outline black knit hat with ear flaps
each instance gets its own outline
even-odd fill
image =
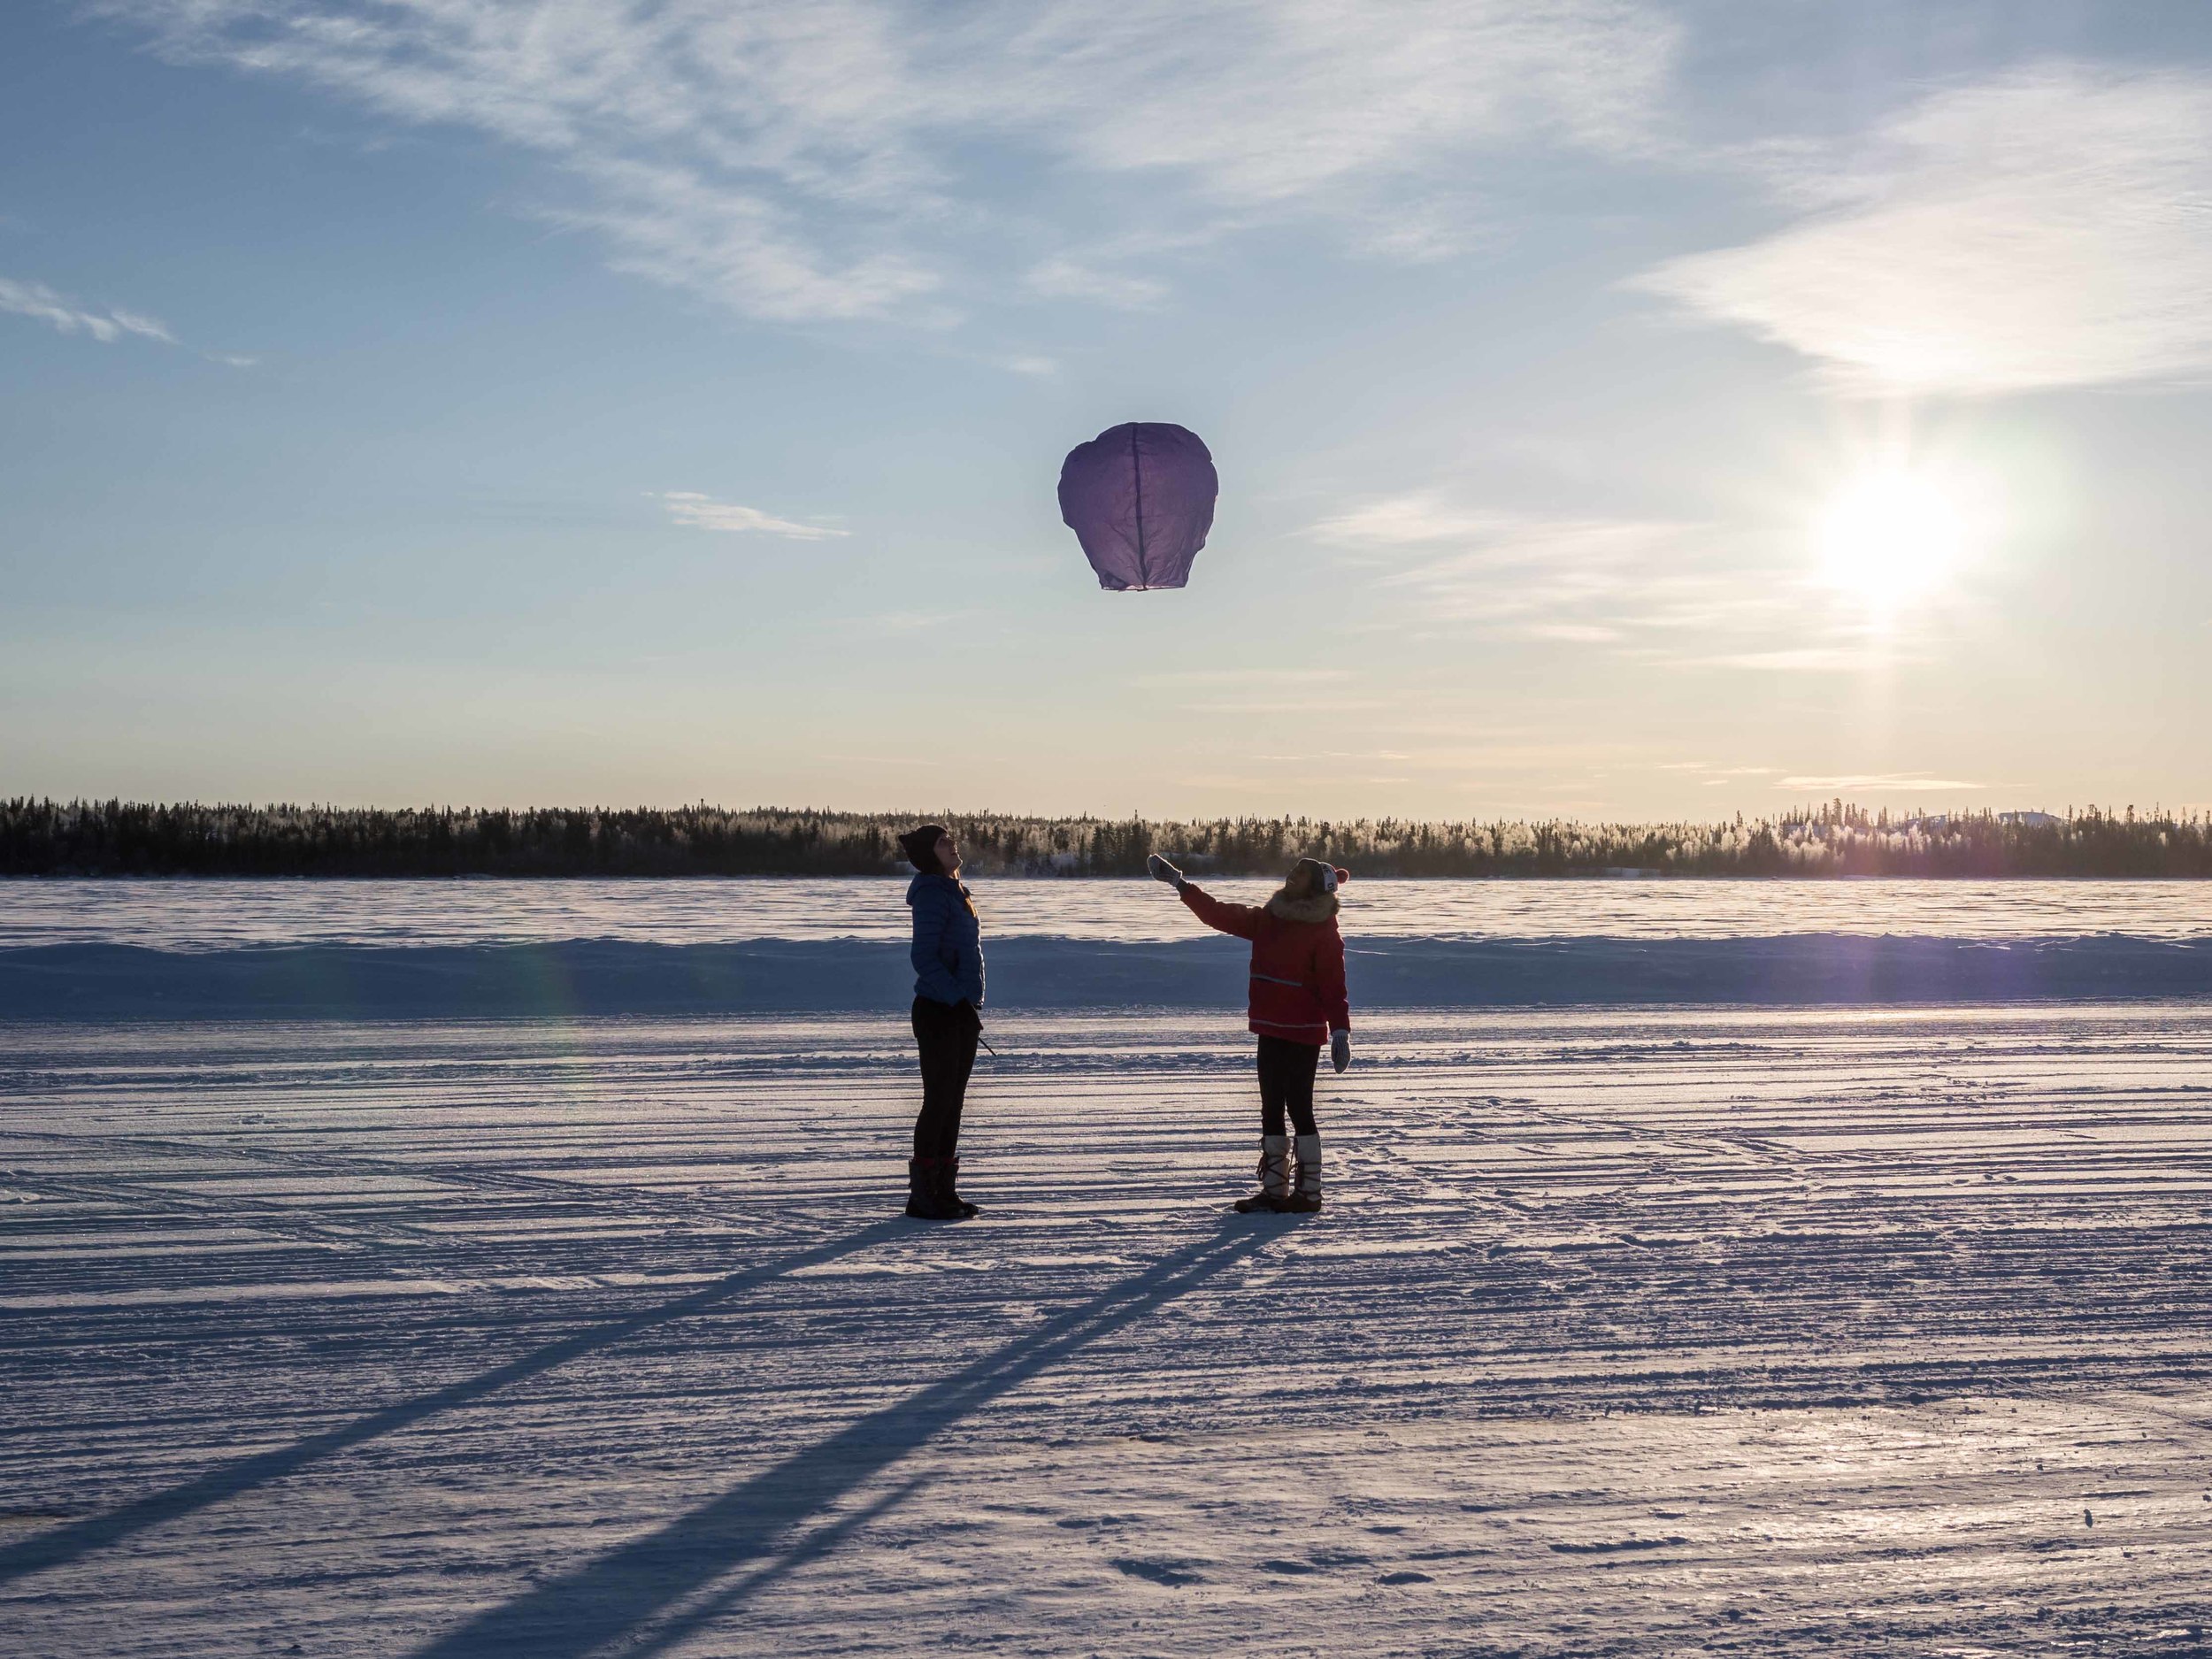
[[[1302,857],[1294,867],[1292,873],[1294,877],[1300,870],[1310,868],[1314,873],[1315,885],[1317,890],[1325,893],[1333,893],[1344,882],[1349,879],[1349,872],[1320,860],[1310,857]]]
[[[928,873],[942,874],[943,871],[935,851],[937,842],[949,833],[945,826],[932,824],[913,829],[898,837],[898,842],[912,864],[918,871]]]

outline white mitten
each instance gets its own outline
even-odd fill
[[[1348,1030],[1339,1029],[1332,1033],[1330,1045],[1332,1064],[1334,1071],[1340,1074],[1347,1071],[1350,1063],[1349,1034]]]
[[[1147,869],[1153,879],[1172,886],[1180,891],[1186,884],[1186,879],[1181,871],[1159,854],[1152,854],[1148,857]]]

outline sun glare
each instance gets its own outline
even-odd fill
[[[1890,611],[1935,587],[1959,564],[1967,541],[1966,517],[1955,495],[1921,473],[1902,470],[1888,470],[1863,474],[1836,495],[1819,518],[1815,539],[1823,578],[1877,610]]]

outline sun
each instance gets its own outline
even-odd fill
[[[1878,611],[1893,611],[1939,585],[1961,563],[1969,537],[1968,517],[1955,494],[1923,472],[1891,467],[1862,474],[1841,489],[1821,513],[1816,527],[1816,549],[1823,579]]]

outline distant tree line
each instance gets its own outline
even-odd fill
[[[873,814],[763,809],[383,809],[71,802],[17,798],[0,803],[0,876],[859,876],[905,872],[895,835],[920,821],[947,822],[979,874],[1134,877],[1155,849],[1209,874],[1279,874],[1300,854],[1323,857],[1371,877],[1523,877],[1644,873],[1677,876],[2212,877],[2212,818],[2135,810],[1892,817],[1836,802],[1768,818],[1638,825],[1566,821],[1438,822],[1248,818],[1160,822],[952,813]]]

